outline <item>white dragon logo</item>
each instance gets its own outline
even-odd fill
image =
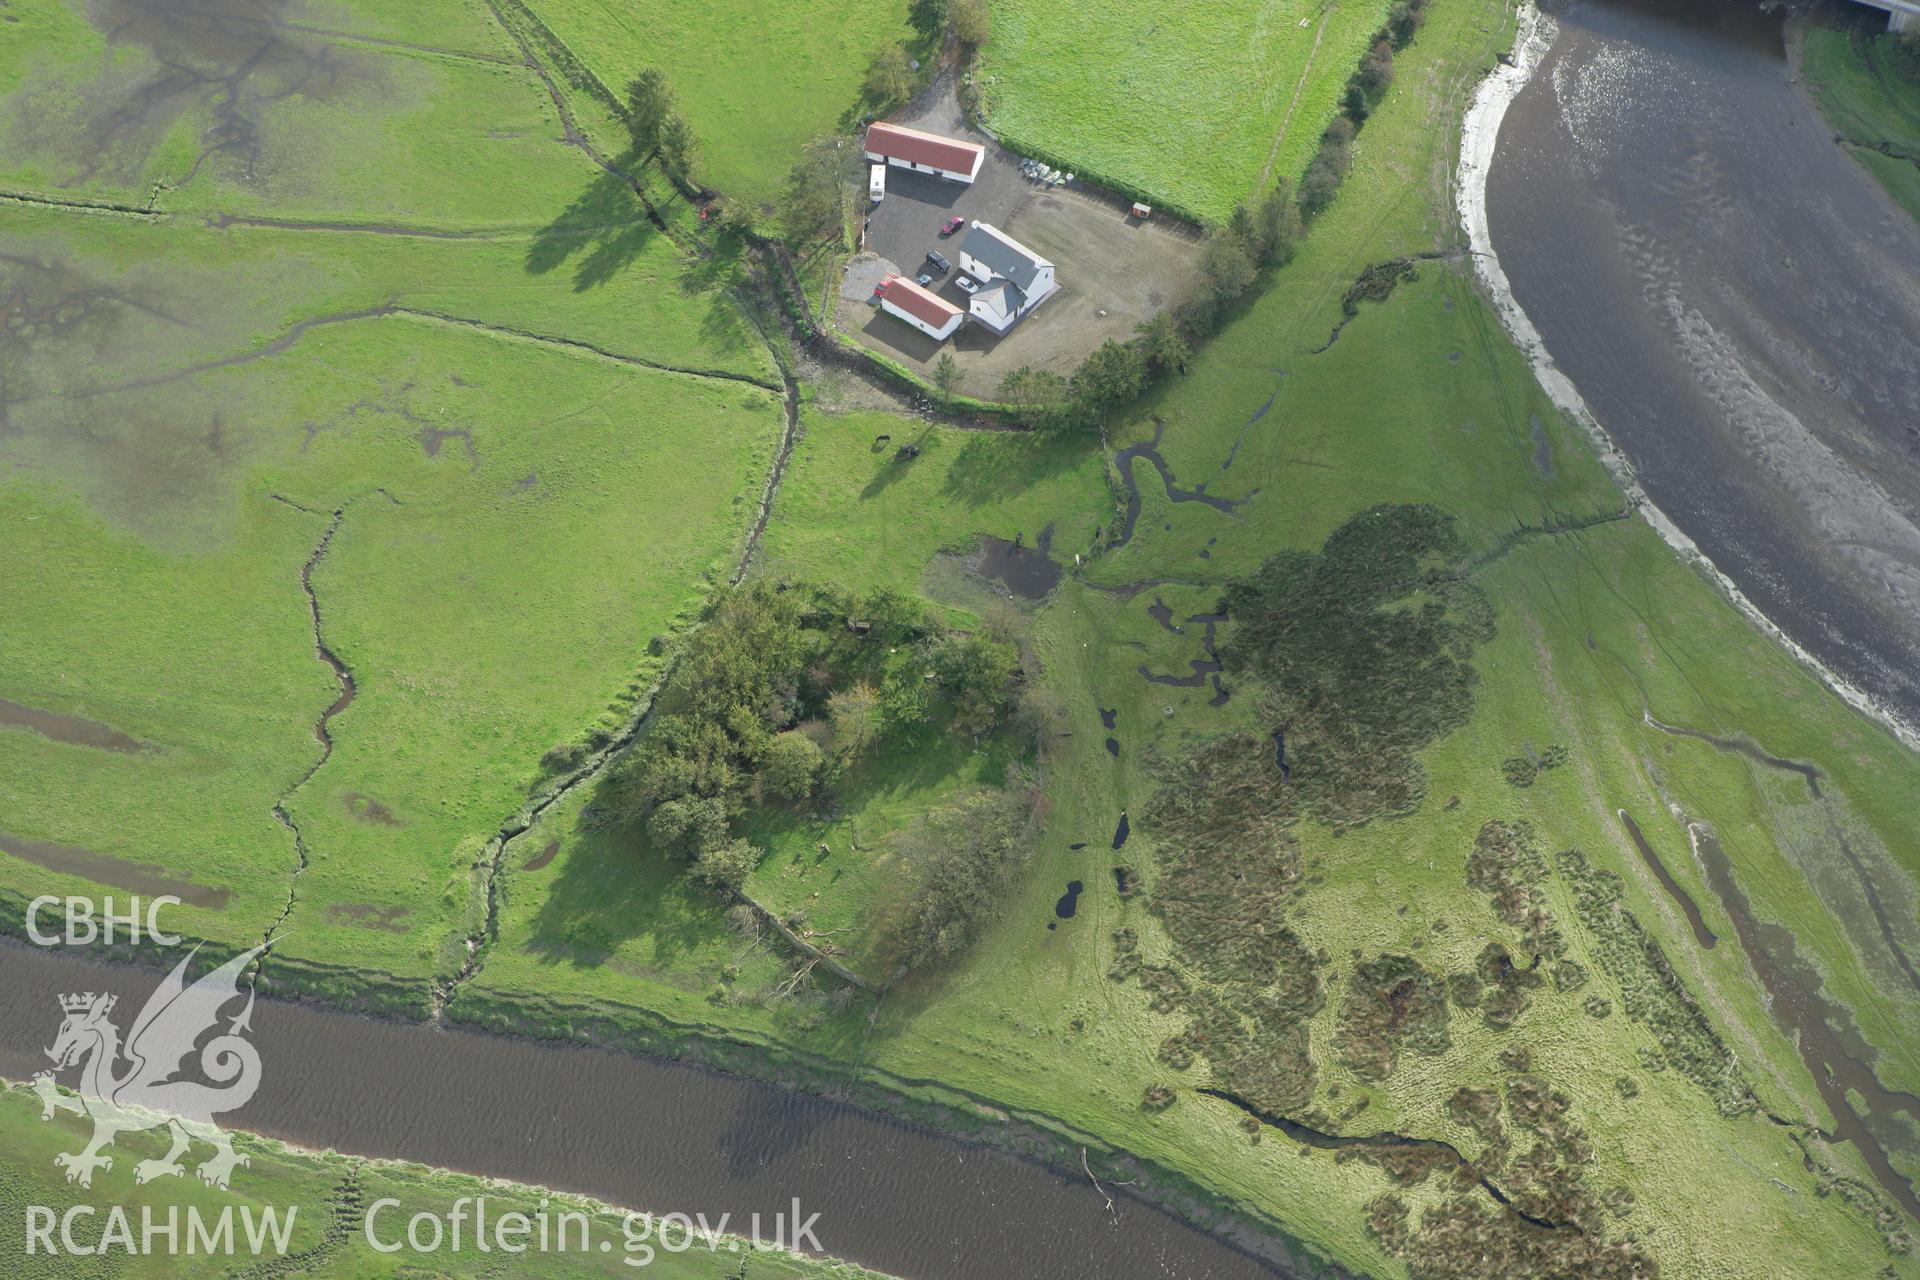
[[[249,1029],[255,994],[249,984],[246,1007],[229,1023],[227,1031],[197,1045],[204,1033],[216,1029],[222,1008],[239,996],[239,976],[265,946],[241,954],[189,986],[184,976],[195,952],[189,952],[153,992],[133,1022],[123,1047],[118,1029],[108,1018],[118,998],[90,992],[59,997],[65,1016],[53,1046],[46,1051],[55,1069],[35,1075],[32,1087],[43,1103],[43,1120],[50,1120],[57,1109],[89,1116],[95,1125],[91,1140],[81,1152],[56,1155],[55,1164],[65,1169],[67,1180],[89,1188],[95,1169],[111,1170],[112,1157],[101,1153],[120,1134],[166,1125],[171,1131],[172,1147],[160,1160],[143,1160],[134,1168],[137,1183],[184,1172],[180,1159],[194,1139],[213,1145],[215,1154],[195,1170],[202,1182],[225,1189],[235,1166],[250,1162],[233,1150],[230,1137],[211,1121],[215,1114],[243,1107],[259,1087],[261,1064],[257,1050],[243,1036]],[[64,1095],[56,1089],[54,1074],[84,1062],[78,1097]],[[197,1046],[199,1070],[213,1084],[174,1078]],[[122,1075],[114,1072],[122,1059],[131,1065]]]

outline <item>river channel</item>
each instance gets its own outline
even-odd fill
[[[690,1066],[614,1052],[358,1016],[308,1005],[262,1000],[255,1009],[251,1036],[264,1064],[259,1093],[223,1123],[311,1148],[397,1158],[577,1192],[630,1208],[771,1221],[797,1198],[825,1251],[910,1280],[1033,1280],[1070,1275],[1172,1280],[1265,1280],[1288,1275],[1171,1215],[1114,1190],[1116,1213],[1080,1171],[1060,1172],[825,1099]],[[0,941],[0,1077],[23,1081],[42,1069],[60,1019],[59,994],[86,990],[117,992],[123,1028],[161,977],[158,971]]]
[[[1909,726],[1920,725],[1920,231],[1839,145],[1793,72],[1784,19],[1751,0],[1576,0],[1550,6],[1552,46],[1505,113],[1486,186],[1486,227],[1517,302],[1659,508],[1790,639]]]

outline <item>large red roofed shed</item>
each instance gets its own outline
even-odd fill
[[[981,145],[941,136],[886,122],[875,122],[868,127],[864,149],[869,160],[881,161],[923,172],[936,172],[951,178],[971,182],[978,174],[984,155],[984,149]]]
[[[965,314],[962,309],[946,301],[905,276],[890,275],[883,279],[877,291],[884,309],[913,323],[931,336],[943,338],[958,327]]]

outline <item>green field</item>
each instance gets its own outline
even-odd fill
[[[523,867],[555,843],[555,856],[533,870],[509,870],[502,881],[501,938],[451,1012],[485,1021],[532,1009],[545,1025],[574,1029],[595,1018],[631,1019],[630,1009],[647,1011],[636,1025],[657,1033],[651,1016],[754,1040],[802,1031],[836,1045],[852,1024],[827,1016],[827,992],[799,1002],[757,998],[786,977],[785,957],[756,947],[742,963],[743,942],[724,931],[724,906],[686,885],[678,864],[654,853],[636,857],[633,837],[583,820],[584,796],[551,809],[540,824],[509,847],[508,868]],[[1091,442],[931,428],[912,436],[924,450],[910,467],[893,461],[894,444],[876,451],[871,441],[883,431],[907,441],[910,425],[882,412],[827,414],[808,409],[763,546],[764,573],[856,590],[880,587],[925,594],[959,625],[975,625],[991,589],[960,562],[980,534],[1032,540],[1051,522],[1062,545],[1084,545],[1110,509]],[[842,813],[827,823],[770,813],[748,833],[769,852],[748,890],[775,910],[804,907],[814,927],[853,931],[855,967],[862,966],[873,920],[899,892],[882,837],[968,787],[995,786],[1007,761],[1003,749],[977,750],[950,736],[911,757],[886,759],[842,799]],[[825,861],[815,859],[822,842],[837,851]]]
[[[621,740],[741,562],[787,428],[778,336],[737,247],[697,245],[682,205],[664,230],[564,127],[539,71],[603,148],[616,129],[581,68],[615,85],[639,63],[666,66],[704,146],[703,179],[751,200],[778,192],[795,148],[850,108],[871,43],[903,37],[905,5],[864,8],[523,6],[313,6],[282,36],[384,93],[281,94],[282,62],[162,98],[173,114],[97,143],[95,105],[136,98],[180,56],[184,19],[146,45],[63,0],[15,0],[0,57],[0,235],[0,522],[0,699],[107,727],[133,750],[0,725],[1,900],[164,880],[198,891],[172,922],[226,949],[285,934],[263,971],[278,990],[520,1032],[625,1045],[843,1090],[1011,1147],[1051,1134],[1055,1159],[1182,1203],[1196,1220],[1250,1220],[1355,1273],[1393,1277],[1666,1276],[1920,1277],[1905,1217],[1849,1142],[1756,973],[1694,829],[1715,835],[1777,967],[1816,975],[1842,1040],[1888,1089],[1920,1093],[1920,993],[1910,981],[1920,761],[1778,650],[1630,511],[1582,432],[1557,413],[1475,286],[1448,194],[1464,100],[1513,39],[1505,4],[1438,0],[1360,142],[1342,194],[1189,365],[1094,433],[1056,436],[929,424],[854,375],[803,366],[793,440],[750,571],[772,582],[915,596],[946,626],[1015,634],[1031,734],[932,734],[863,766],[813,806],[755,802],[738,829],[765,851],[743,892],[834,943],[869,992],[802,969],[792,948],[610,814]],[[1027,144],[1217,218],[1272,172],[1298,173],[1384,4],[1110,12],[998,0],[983,64],[992,123]],[[1027,868],[976,943],[948,965],[898,975],[883,936],[912,882],[900,837],[929,811],[1006,783],[1012,765],[1036,815]],[[404,1274],[385,1257],[317,1234],[345,1187],[441,1205],[477,1183],[253,1144],[255,1173],[298,1204],[318,1275]],[[16,1092],[0,1095],[0,1182],[12,1206],[51,1196],[52,1127]],[[1011,599],[977,560],[982,535],[1050,546],[1063,580],[1044,600]],[[1473,1166],[1304,1144],[1286,1128],[1445,1141]],[[1898,1114],[1868,1119],[1895,1169],[1920,1176],[1920,1140]],[[1384,300],[1341,304],[1368,266],[1426,254]],[[1631,841],[1626,811],[1718,942],[1709,949]],[[1115,452],[1156,438],[1169,481],[1137,457],[1138,521]],[[1225,690],[1146,681],[1205,669],[1211,612]],[[188,59],[231,71],[245,14]],[[1742,740],[1820,774],[1806,778],[1702,739]],[[352,672],[356,696],[314,732],[341,685],[315,644]],[[193,163],[238,102],[249,128]],[[750,1274],[847,1275],[756,1257]],[[1505,1211],[1474,1179],[1499,1187],[1545,1228]]]
[[[1296,181],[1311,156],[1362,50],[1386,13],[1386,3],[1335,4],[1327,0],[1270,0],[1243,5],[1089,7],[1050,0],[995,0],[990,39],[974,72],[990,126],[1009,145],[1200,220],[1224,221],[1235,205],[1281,177]]]
[[[795,6],[771,0],[703,0],[693,4],[664,0],[527,0],[527,5],[607,93],[618,96],[641,65],[664,70],[701,145],[694,172],[700,181],[745,203],[759,215],[770,214],[784,189],[788,170],[811,138],[838,131],[858,108],[863,77],[876,49],[913,42],[905,0],[831,0]]]
[[[1857,157],[1908,212],[1920,220],[1920,54],[1910,45],[1903,47],[1895,36],[1809,25],[1802,34],[1799,65],[1827,119]]]
[[[11,841],[80,849],[198,887],[183,912],[193,932],[236,948],[261,939],[296,899],[300,918],[269,977],[284,984],[421,1010],[479,922],[473,863],[482,844],[546,779],[540,759],[550,746],[618,731],[662,667],[649,641],[682,625],[734,568],[783,426],[778,375],[764,346],[727,292],[729,258],[690,262],[584,154],[552,136],[553,107],[530,71],[493,66],[473,85],[507,104],[465,94],[466,64],[343,39],[314,55],[370,59],[370,74],[427,74],[422,117],[395,116],[321,208],[261,176],[305,153],[298,98],[261,107],[257,172],[227,167],[220,153],[160,205],[201,209],[147,218],[20,201],[5,206],[1,269],[22,316],[0,349],[9,400],[0,506],[16,530],[4,568],[5,616],[6,696],[29,707],[111,723],[147,749],[115,754],[19,730],[0,733]],[[124,199],[133,182],[63,176],[31,87],[5,103],[14,128],[36,138],[5,183],[53,199]],[[308,576],[326,647],[353,673],[357,696],[328,722],[333,748],[323,770],[315,726],[340,689],[318,653],[301,571],[324,545]],[[81,885],[61,855],[6,863],[0,885],[9,900]],[[459,159],[457,176],[417,162],[416,144],[432,136]],[[125,49],[112,73],[135,89],[160,67]],[[27,10],[50,27],[73,18],[57,3]],[[166,147],[125,169],[148,180]],[[221,224],[224,213],[265,207],[257,221]],[[468,44],[497,39],[476,19]]]
[[[491,1222],[518,1211],[535,1224],[524,1242],[536,1246],[513,1255],[513,1276],[569,1277],[643,1274],[677,1280],[715,1280],[742,1275],[742,1253],[756,1280],[880,1280],[878,1273],[830,1260],[816,1261],[722,1237],[682,1251],[653,1247],[660,1237],[611,1206],[496,1180],[485,1180],[411,1164],[301,1151],[270,1140],[243,1136],[235,1144],[249,1159],[243,1193],[231,1194],[176,1177],[137,1186],[133,1158],[158,1158],[167,1144],[157,1133],[124,1135],[115,1146],[127,1154],[90,1194],[76,1193],[60,1176],[53,1157],[85,1142],[87,1123],[64,1112],[43,1123],[39,1101],[22,1087],[0,1089],[0,1246],[10,1260],[8,1274],[24,1280],[84,1276],[163,1277],[207,1273],[215,1265],[228,1275],[302,1275],[357,1280],[422,1275],[418,1253],[377,1249],[402,1240],[414,1215],[429,1214],[444,1225],[460,1200],[466,1200],[467,1234],[456,1248],[449,1234],[432,1256],[436,1274],[498,1274],[500,1236],[483,1252],[472,1240],[472,1200],[483,1196]],[[170,1253],[166,1236],[155,1234],[150,1254],[116,1247],[86,1258],[28,1250],[28,1205],[62,1215],[81,1204],[96,1210],[75,1220],[74,1239],[83,1246],[99,1245],[111,1206],[124,1210],[137,1242],[145,1213],[163,1225],[174,1212],[179,1242]],[[188,1214],[200,1214],[210,1228],[228,1208],[234,1213],[233,1239],[246,1241],[243,1213],[275,1212],[282,1224],[293,1211],[283,1250],[270,1234],[257,1252],[240,1242],[232,1258],[187,1255]],[[540,1213],[547,1214],[549,1249],[537,1248]],[[371,1240],[365,1226],[365,1211],[385,1200],[374,1212]],[[561,1213],[575,1215],[560,1235]]]

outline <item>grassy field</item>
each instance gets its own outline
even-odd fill
[[[1325,0],[1271,0],[1245,5],[1084,7],[1052,0],[996,0],[991,9],[991,35],[975,72],[990,126],[1014,149],[1042,155],[1084,176],[1125,189],[1199,219],[1222,222],[1238,202],[1264,189],[1271,177],[1299,178],[1369,37],[1387,13],[1386,3],[1335,4]]]
[[[663,68],[701,145],[695,173],[699,181],[739,199],[760,214],[770,214],[783,191],[788,171],[809,139],[847,127],[861,97],[861,85],[873,52],[887,45],[912,44],[918,57],[930,56],[907,24],[907,0],[831,0],[799,6],[763,0],[705,0],[697,5],[658,0],[531,0],[529,7],[608,91],[617,96],[641,66]]]
[[[723,907],[685,883],[680,862],[641,851],[632,837],[583,820],[588,801],[583,795],[556,807],[508,849],[499,941],[451,1012],[478,1020],[532,1007],[550,1027],[577,1028],[598,1017],[617,1023],[644,1009],[637,1025],[656,1033],[655,1016],[669,1024],[771,1044],[785,1035],[822,1054],[844,1051],[854,1042],[855,1022],[830,1012],[824,999],[769,1001],[756,996],[786,977],[784,957],[725,933]],[[961,563],[980,534],[1033,540],[1051,523],[1059,545],[1087,545],[1113,505],[1101,481],[1101,459],[1091,442],[928,428],[880,411],[831,414],[808,408],[763,545],[761,572],[859,591],[884,588],[923,594],[957,625],[973,625],[997,593]],[[859,966],[878,919],[899,896],[883,837],[968,786],[998,786],[1008,757],[998,747],[976,752],[964,740],[947,736],[930,751],[881,762],[828,823],[769,812],[747,833],[770,852],[748,889],[773,909],[804,907],[814,927],[846,932]],[[910,465],[893,462],[894,448],[913,439],[923,451]],[[882,432],[895,437],[883,451],[871,443]]]
[[[779,372],[734,301],[735,260],[684,255],[561,129],[546,89],[484,7],[327,9],[306,23],[395,86],[390,108],[259,95],[257,166],[218,150],[147,219],[45,201],[143,202],[217,122],[219,93],[190,94],[167,131],[118,142],[95,173],[80,108],[156,73],[159,55],[51,0],[13,4],[62,76],[0,45],[0,117],[14,139],[0,185],[40,202],[0,202],[0,291],[21,321],[0,332],[0,518],[13,535],[0,577],[1,699],[102,723],[143,745],[123,751],[0,728],[0,855],[0,896],[88,889],[75,848],[209,892],[175,916],[183,931],[237,947],[291,916],[268,978],[328,997],[415,1009],[483,941],[449,1014],[501,1029],[629,1043],[739,1068],[964,1104],[985,1137],[1011,1112],[1089,1146],[1095,1172],[1191,1191],[1366,1275],[1598,1274],[1591,1246],[1637,1250],[1670,1278],[1920,1276],[1888,1204],[1772,1009],[1686,824],[1711,827],[1776,959],[1813,973],[1885,1087],[1920,1092],[1920,996],[1908,979],[1918,762],[1772,646],[1632,514],[1579,431],[1558,416],[1474,287],[1449,201],[1461,103],[1512,40],[1504,3],[1441,0],[1356,147],[1353,175],[1298,254],[1194,358],[1094,440],[952,430],[870,407],[831,412],[809,391],[755,571],[839,588],[914,592],[965,628],[1013,605],[1037,696],[1061,717],[1033,757],[1041,823],[1028,874],[960,963],[893,984],[881,1005],[825,980],[783,996],[793,961],[573,788],[501,849],[492,928],[475,859],[543,781],[549,746],[599,742],[632,717],[684,631],[734,565],[783,427]],[[999,0],[986,61],[996,121],[1026,119],[1063,155],[1142,139],[1113,166],[1217,217],[1261,177],[1298,169],[1383,5],[1119,18]],[[1373,626],[1432,601],[1491,625],[1450,641],[1477,672],[1458,717],[1418,745],[1411,799],[1338,819],[1274,783],[1274,680],[1242,665],[1214,690],[1148,682],[1207,660],[1205,613],[1278,552],[1322,565],[1381,504],[1430,504],[1452,521],[1442,576],[1382,597]],[[669,67],[709,157],[776,191],[789,148],[849,105],[872,28],[816,17],[789,37],[701,43],[718,24],[778,23],[757,8],[651,16],[548,4],[538,14],[603,79],[648,61]],[[900,898],[887,836],[967,788],[994,784],[1020,750],[956,738],[873,769],[820,819],[762,810],[750,833],[770,849],[747,890],[846,939],[853,963]],[[1575,1188],[1582,1231],[1529,1233],[1472,1186],[1302,1144],[1202,1089],[1230,1092],[1328,1133],[1442,1139],[1519,1197]],[[1221,792],[1272,806],[1254,835],[1225,824],[1198,842],[1253,878],[1210,889],[1167,824],[1167,790],[1209,749]],[[255,1147],[256,1167],[302,1205],[334,1204],[348,1184],[442,1204],[467,1183]],[[1443,996],[1382,1070],[1366,1056],[1371,977],[1410,964]],[[980,534],[1036,542],[1047,529],[1065,579],[1043,603],[1012,601],[974,566]],[[54,1129],[0,1096],[0,1180],[13,1204],[40,1193]],[[1514,916],[1472,860],[1488,823],[1527,824],[1540,864],[1513,871],[1536,918]],[[1367,266],[1421,253],[1417,274],[1345,318],[1341,299]],[[1169,482],[1139,458],[1140,515],[1119,546],[1127,484],[1110,455],[1156,437]],[[1624,830],[1628,812],[1719,942],[1706,948]],[[1813,766],[1823,783],[1657,728],[1653,720]],[[312,606],[356,696],[313,733],[341,686],[316,649]],[[1874,1128],[1899,1169],[1920,1169],[1920,1145],[1886,1116]],[[792,111],[750,110],[761,82],[805,83]],[[1248,982],[1233,944],[1283,962],[1285,983]],[[317,1260],[321,1274],[385,1274],[344,1244]],[[1438,1217],[1478,1213],[1472,1243],[1448,1245]],[[1249,46],[1262,76],[1219,85]],[[423,159],[419,131],[445,133],[446,159]],[[1051,79],[1063,65],[1106,69],[1098,82]],[[1204,53],[1205,75],[1171,61],[1174,44]],[[1392,690],[1416,721],[1432,689]],[[1071,919],[1055,911],[1070,880],[1084,885]],[[371,138],[361,162],[327,139]]]
[[[1920,65],[1920,54],[1903,49],[1893,35],[1810,25],[1803,32],[1799,65],[1830,124],[1888,191],[1913,216],[1920,219]]]
[[[53,1156],[84,1143],[88,1130],[83,1119],[63,1113],[43,1123],[38,1100],[21,1087],[0,1090],[0,1249],[11,1260],[9,1274],[20,1278],[118,1276],[148,1280],[207,1275],[212,1265],[231,1275],[301,1275],[358,1280],[422,1275],[420,1253],[375,1249],[402,1239],[414,1214],[430,1214],[445,1224],[459,1200],[484,1196],[490,1221],[518,1211],[536,1224],[526,1241],[537,1245],[539,1214],[547,1213],[550,1249],[530,1248],[513,1256],[512,1275],[532,1277],[646,1275],[678,1280],[715,1280],[742,1275],[741,1266],[768,1280],[879,1280],[877,1273],[831,1260],[809,1260],[771,1249],[753,1250],[728,1237],[681,1252],[650,1248],[637,1223],[630,1247],[626,1215],[604,1204],[495,1180],[484,1180],[408,1164],[301,1151],[243,1134],[235,1144],[250,1160],[229,1192],[204,1187],[189,1176],[135,1185],[134,1158],[158,1158],[167,1143],[156,1133],[122,1135],[115,1148],[126,1154],[89,1194],[76,1192],[59,1174]],[[171,1252],[160,1234],[151,1253],[131,1254],[116,1248],[97,1258],[27,1253],[27,1206],[41,1206],[59,1216],[75,1205],[94,1207],[95,1216],[76,1218],[75,1240],[86,1247],[99,1244],[109,1206],[124,1209],[138,1242],[144,1212],[163,1225],[169,1212],[178,1213],[180,1246]],[[185,1249],[188,1214],[197,1213],[211,1226],[227,1208],[234,1213],[234,1236],[244,1242],[243,1213],[293,1215],[283,1252],[268,1242],[257,1255],[243,1243],[234,1257],[213,1260]],[[432,1255],[435,1274],[497,1274],[500,1250],[475,1247],[470,1217],[460,1245],[450,1239]],[[565,1250],[559,1247],[562,1213],[581,1215],[568,1220]],[[370,1239],[366,1212],[382,1201],[374,1214]]]
[[[662,667],[649,642],[683,624],[734,567],[783,427],[777,370],[727,290],[735,264],[725,252],[694,263],[648,222],[638,199],[559,137],[547,92],[530,71],[339,37],[315,55],[360,58],[378,75],[429,74],[418,114],[359,129],[355,179],[328,180],[322,203],[260,175],[328,162],[305,142],[341,132],[322,107],[263,94],[253,171],[217,152],[148,219],[51,203],[127,196],[159,171],[161,145],[110,182],[36,157],[88,159],[87,133],[26,83],[0,109],[35,145],[11,154],[5,186],[34,198],[0,207],[0,274],[21,318],[0,343],[8,404],[0,508],[16,531],[4,567],[6,664],[0,685],[15,703],[115,725],[144,749],[116,753],[15,729],[0,733],[7,844],[0,894],[85,891],[86,853],[107,859],[123,889],[155,876],[190,885],[182,920],[195,935],[243,947],[279,924],[291,932],[268,975],[284,985],[420,1010],[477,923],[475,852],[545,779],[544,751],[620,729]],[[160,57],[123,34],[109,72],[130,94],[165,74]],[[93,27],[59,4],[21,7],[30,22],[70,28],[76,68],[101,55]],[[341,687],[317,651],[303,568],[325,646],[353,675],[356,696],[328,719],[325,759],[315,728]],[[478,50],[506,40],[479,10],[448,6],[452,38]],[[181,106],[182,137],[203,126],[212,99]],[[459,174],[419,160],[428,137]],[[421,36],[374,25],[381,42]]]
[[[1112,502],[1102,488],[1102,459],[1093,441],[928,428],[885,413],[826,414],[808,411],[765,543],[767,571],[860,589],[879,587],[916,592],[941,551],[972,551],[975,534],[1035,542],[1049,525],[1058,544],[1071,550],[1087,545],[1111,513]],[[923,450],[909,465],[894,461],[895,449],[912,442]],[[883,449],[873,444],[881,433],[894,437]]]

